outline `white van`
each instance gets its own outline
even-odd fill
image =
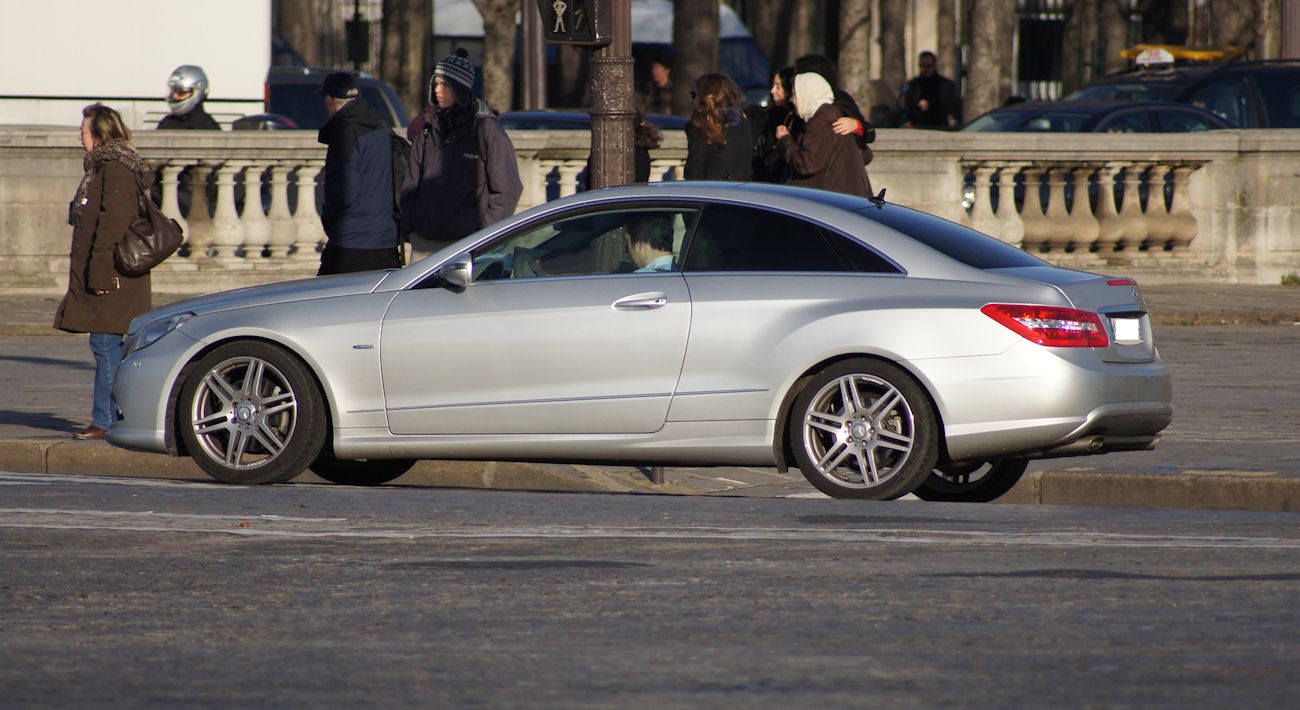
[[[756,102],[766,98],[770,86],[771,72],[769,62],[746,27],[729,5],[720,2],[720,41],[719,70],[729,75],[745,91],[748,102]],[[632,50],[636,65],[635,87],[645,86],[649,80],[649,58],[657,54],[672,54],[673,3],[668,0],[631,0],[633,34]],[[434,60],[449,55],[458,47],[466,48],[477,65],[481,66],[484,32],[482,18],[472,0],[434,0]],[[554,67],[558,62],[556,45],[548,45],[548,64]]]
[[[130,129],[152,128],[169,113],[167,80],[176,67],[187,64],[203,67],[211,88],[204,109],[222,124],[262,111],[264,86],[271,59],[271,0],[226,0],[220,3],[167,0],[134,0],[128,3],[79,0],[42,0],[6,3],[0,27],[0,120],[0,124],[77,126],[81,121],[81,109],[99,100],[120,112]]]

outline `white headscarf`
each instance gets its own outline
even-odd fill
[[[816,73],[809,72],[796,75],[794,81],[795,96],[798,114],[805,122],[809,121],[821,106],[833,102],[834,93],[831,87],[823,77]]]

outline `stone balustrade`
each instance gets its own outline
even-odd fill
[[[1179,135],[979,134],[881,130],[870,169],[875,188],[886,188],[888,199],[962,222],[1061,265],[1136,276],[1145,282],[1200,280],[1275,283],[1281,275],[1300,270],[1300,180],[1294,167],[1300,150],[1300,131],[1228,131]],[[314,275],[325,236],[317,212],[325,151],[311,132],[141,132],[136,135],[137,149],[157,168],[159,204],[185,227],[186,247],[154,272],[155,290],[199,293],[235,286]],[[0,265],[11,288],[56,292],[65,283],[69,229],[65,224],[66,204],[80,177],[82,155],[75,129],[0,129]],[[588,157],[589,134],[569,131],[521,131],[512,135],[524,188],[520,209],[576,192]],[[651,180],[680,179],[685,153],[684,137],[673,133],[653,155]]]

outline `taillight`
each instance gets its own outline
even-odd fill
[[[1041,345],[1053,347],[1106,347],[1109,341],[1098,315],[1091,312],[1059,307],[1007,304],[989,304],[980,309],[983,313],[1027,339]]]

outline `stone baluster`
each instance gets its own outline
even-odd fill
[[[1090,177],[1097,170],[1093,167],[1077,167],[1072,170],[1074,177],[1073,200],[1068,219],[1072,241],[1076,250],[1086,251],[1092,250],[1099,234],[1099,220],[1094,217],[1089,195]]]
[[[1173,232],[1174,225],[1169,216],[1165,201],[1165,177],[1171,169],[1170,165],[1155,164],[1150,169],[1147,180],[1148,190],[1146,212],[1148,232],[1144,245],[1146,250],[1154,254],[1165,254],[1165,247]]]
[[[1047,169],[1048,193],[1048,202],[1045,214],[1047,225],[1044,236],[1047,249],[1051,251],[1065,251],[1074,241],[1071,224],[1065,198],[1065,191],[1067,168],[1060,166],[1054,166]]]
[[[517,158],[519,172],[523,186],[523,190],[519,205],[520,211],[546,202],[546,174],[550,168],[546,166],[547,161],[543,161],[532,158]]]
[[[187,220],[181,213],[178,196],[181,174],[188,164],[174,161],[169,161],[161,165],[159,172],[162,191],[161,210],[165,215],[177,221],[180,225],[186,238],[190,237],[190,232]]]
[[[1044,169],[1030,165],[1023,170],[1024,180],[1024,199],[1021,214],[1023,229],[1022,247],[1027,251],[1036,251],[1044,249],[1048,244],[1048,238],[1050,234],[1050,226],[1042,209],[1040,198],[1041,180]]]
[[[1003,163],[999,165],[998,180],[998,204],[996,212],[996,217],[999,224],[999,235],[1001,240],[1013,246],[1023,248],[1025,229],[1021,216],[1016,206],[1015,195],[1015,178],[1024,166],[1018,163]]]
[[[190,190],[190,208],[186,217],[190,234],[188,241],[191,258],[206,258],[215,239],[215,227],[210,213],[207,188],[208,178],[214,166],[221,163],[199,162],[188,171]]]
[[[288,196],[289,174],[294,168],[293,164],[282,162],[271,167],[269,173],[271,188],[271,204],[268,217],[270,232],[268,243],[269,255],[272,259],[286,259],[296,240],[297,226],[288,205]]]
[[[265,162],[256,162],[249,166],[245,174],[244,208],[241,217],[244,234],[243,242],[244,248],[244,258],[250,260],[259,260],[263,255],[264,250],[270,243],[272,226],[265,210],[262,195],[262,176],[267,170],[269,164]]]
[[[991,177],[997,172],[998,167],[988,164],[980,164],[974,168],[974,191],[972,208],[969,217],[969,226],[978,231],[993,237],[1001,238],[1001,231],[1000,226],[993,211],[991,200]]]
[[[325,164],[323,160],[304,161],[297,169],[297,206],[295,215],[296,239],[291,259],[303,261],[319,261],[318,247],[325,241],[325,235],[316,206],[316,179]]]
[[[1187,253],[1191,241],[1198,234],[1198,222],[1189,209],[1188,180],[1195,168],[1184,164],[1173,168],[1173,192],[1169,209],[1169,218],[1172,224],[1169,240],[1170,251],[1176,255]]]
[[[216,208],[213,217],[215,235],[210,251],[214,258],[229,260],[235,258],[237,249],[243,245],[244,229],[236,209],[234,193],[237,175],[247,167],[247,162],[226,161],[218,170]]]
[[[675,169],[680,174],[681,161],[666,159],[657,159],[651,161],[651,168],[649,182],[660,182],[666,180]]]
[[[1123,202],[1119,212],[1122,234],[1118,249],[1136,249],[1146,239],[1148,232],[1147,221],[1142,211],[1140,196],[1140,189],[1143,167],[1139,164],[1129,164],[1125,167]]]
[[[1123,234],[1123,224],[1116,207],[1115,198],[1115,179],[1123,164],[1117,163],[1106,163],[1098,173],[1098,201],[1096,209],[1096,217],[1098,224],[1098,233],[1094,242],[1097,252],[1104,254],[1115,251]]]
[[[556,175],[558,181],[558,169],[562,162],[557,160],[538,160],[539,170],[538,169],[539,188],[538,196],[539,200],[538,205],[551,199],[551,191],[550,187],[551,183],[552,175]],[[560,189],[557,182],[555,197],[560,197]]]
[[[558,168],[560,176],[560,197],[564,197],[576,194],[578,185],[578,176],[585,168],[585,163],[577,161],[565,161],[560,163]]]

